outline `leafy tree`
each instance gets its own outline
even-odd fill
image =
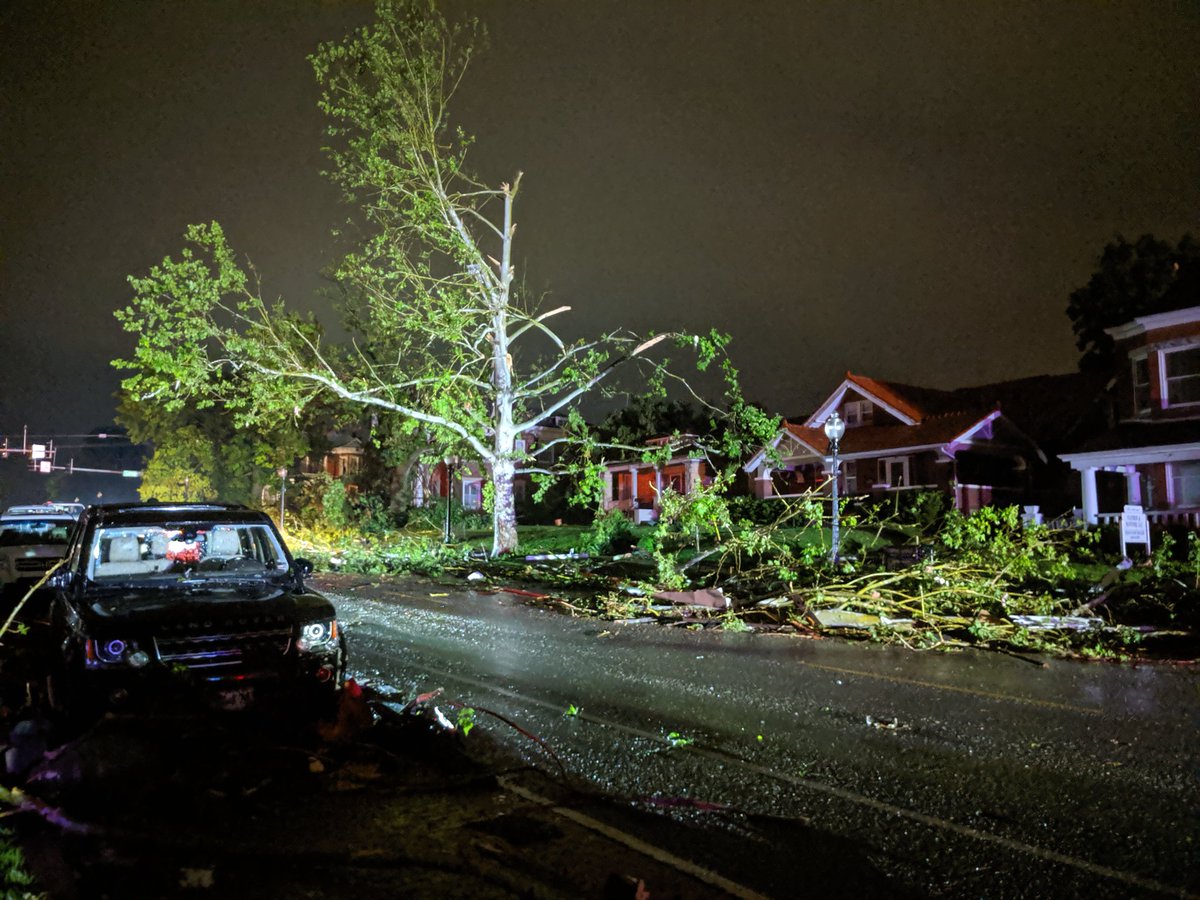
[[[196,440],[194,431],[191,440],[183,439],[157,448],[147,463],[143,473],[139,494],[143,500],[155,499],[166,502],[179,501],[201,502],[219,499],[219,494],[208,473],[204,471],[208,446],[203,440]]]
[[[552,415],[564,415],[621,367],[635,365],[648,385],[662,385],[666,361],[646,354],[669,339],[691,350],[702,368],[724,351],[724,338],[659,334],[646,340],[618,329],[591,340],[564,341],[547,323],[570,307],[542,311],[519,291],[514,262],[514,207],[521,178],[491,188],[470,175],[465,162],[471,139],[450,125],[446,108],[482,35],[476,21],[449,25],[429,0],[379,0],[376,22],[320,49],[310,58],[323,93],[319,106],[330,118],[329,175],[355,210],[345,231],[357,240],[333,273],[345,297],[343,316],[350,342],[328,343],[318,322],[263,299],[252,270],[240,266],[219,224],[192,225],[178,259],[167,258],[143,277],[130,277],[135,299],[117,318],[139,338],[132,358],[114,363],[135,373],[122,383],[133,396],[154,398],[169,409],[220,404],[233,411],[239,424],[279,421],[326,397],[360,409],[394,413],[410,433],[428,432],[437,446],[485,461],[492,476],[494,552],[512,551],[518,546],[512,482],[518,471],[549,472],[539,459],[515,448],[516,436]]]
[[[706,435],[713,431],[712,412],[700,409],[696,405],[652,394],[636,396],[628,405],[609,414],[597,429],[600,439],[623,445],[637,446],[652,438],[683,434]]]
[[[304,432],[293,427],[268,431],[258,428],[238,428],[231,414],[217,407],[169,407],[163,403],[138,399],[125,395],[119,403],[117,420],[128,429],[132,440],[151,443],[154,449],[145,466],[139,494],[144,500],[153,497],[163,500],[216,500],[257,504],[262,485],[272,479],[274,470],[306,452],[309,446]]]
[[[1139,316],[1182,308],[1200,303],[1200,245],[1188,234],[1175,245],[1147,234],[1132,243],[1119,236],[1105,247],[1097,263],[1097,270],[1085,285],[1072,292],[1067,310],[1082,355],[1079,364],[1082,371],[1105,371],[1112,367],[1113,340],[1104,331]]]

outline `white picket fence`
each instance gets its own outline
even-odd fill
[[[1145,513],[1146,517],[1152,526],[1169,526],[1184,525],[1200,531],[1200,510],[1150,510]],[[1121,513],[1101,513],[1097,516],[1099,524],[1105,525],[1110,524],[1117,525],[1120,521]]]

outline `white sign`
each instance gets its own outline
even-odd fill
[[[1126,549],[1126,544],[1144,544],[1148,555],[1151,549],[1149,524],[1143,508],[1139,505],[1126,505],[1120,519],[1120,540],[1122,556],[1127,556]]]
[[[46,455],[46,446],[43,444],[30,444],[30,456],[31,460],[38,460],[43,459]]]

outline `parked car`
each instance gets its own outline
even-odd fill
[[[55,656],[49,694],[52,706],[65,711],[139,710],[155,704],[198,701],[226,710],[283,708],[315,719],[331,712],[345,677],[346,647],[332,603],[303,584],[312,564],[292,557],[275,525],[267,515],[241,506],[210,504],[128,504],[89,507],[82,515],[67,553],[67,565],[52,577],[54,592],[50,618]]]
[[[86,505],[77,501],[47,501],[46,506],[50,506],[59,509],[72,515],[73,517],[78,518],[86,508]]]
[[[66,513],[77,519],[87,506],[85,504],[75,501],[47,501],[41,504],[10,507],[3,515],[33,515],[41,513]]]
[[[70,512],[53,505],[13,506],[0,515],[0,591],[7,593],[17,592],[30,586],[43,577],[52,566],[64,557],[70,536],[76,524],[76,518]]]

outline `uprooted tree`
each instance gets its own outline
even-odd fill
[[[320,107],[330,119],[329,174],[353,209],[351,228],[358,238],[333,273],[343,294],[342,323],[349,340],[327,341],[320,321],[263,299],[255,271],[240,264],[218,223],[189,226],[185,248],[141,277],[130,276],[135,298],[117,317],[138,339],[132,359],[113,363],[135,373],[122,382],[130,396],[165,407],[223,405],[243,425],[298,418],[309,403],[325,400],[399,417],[411,434],[428,433],[442,450],[474,455],[491,470],[495,554],[518,547],[512,480],[518,472],[550,472],[540,460],[552,443],[528,453],[517,448],[516,437],[552,415],[571,415],[575,436],[586,431],[574,405],[587,394],[604,389],[616,369],[630,366],[646,383],[663,385],[667,361],[647,351],[677,345],[693,351],[701,368],[724,351],[722,337],[662,334],[645,339],[617,329],[590,340],[566,340],[548,323],[570,307],[542,310],[518,291],[513,252],[519,176],[492,188],[470,175],[465,164],[470,138],[449,123],[447,107],[482,34],[477,22],[448,24],[430,0],[379,0],[376,21],[339,42],[324,43],[310,59],[323,92]]]

